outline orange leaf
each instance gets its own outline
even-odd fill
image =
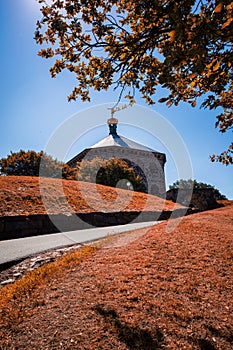
[[[161,103],[168,101],[167,100],[169,99],[167,98],[162,98],[157,101]]]
[[[192,101],[191,106],[194,107],[196,106],[196,101]]]
[[[173,30],[169,33],[170,39],[170,40],[172,43],[175,39],[175,34],[176,34],[175,30]]]
[[[222,3],[220,3],[215,7],[214,12],[216,13],[220,13],[222,10]]]
[[[228,26],[230,25],[233,20],[233,18],[229,18],[222,26],[221,29],[223,29]]]

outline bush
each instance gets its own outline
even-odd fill
[[[182,180],[178,180],[171,185],[169,187],[170,191],[172,189],[182,188],[180,189],[192,189],[190,188],[197,189],[202,189],[209,188],[213,189],[214,196],[215,200],[226,200],[227,198],[226,196],[220,193],[220,191],[213,186],[212,185],[201,182],[197,182],[197,180],[187,179],[189,180],[180,179]]]
[[[145,187],[140,176],[135,173],[133,168],[129,167],[126,161],[118,158],[112,158],[107,160],[97,157],[90,161],[86,160],[77,163],[78,175],[78,180],[90,182],[109,186],[114,187],[119,187],[125,189],[133,189],[140,192],[145,192]]]
[[[59,177],[61,176],[66,179],[74,179],[76,176],[76,170],[71,168],[66,164],[62,162],[55,160],[50,156],[46,154],[42,151],[38,152],[31,150],[27,151],[21,150],[18,152],[12,152],[5,158],[0,159],[0,175],[9,175],[32,176],[38,176],[41,169],[44,176],[51,177]],[[43,160],[41,164],[42,158]]]

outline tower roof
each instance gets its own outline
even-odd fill
[[[109,127],[109,135],[96,143],[90,147],[87,148],[67,162],[68,165],[72,166],[78,162],[76,161],[81,161],[83,158],[91,149],[104,148],[118,147],[131,150],[137,150],[147,152],[152,152],[158,156],[161,155],[164,160],[164,162],[166,162],[166,158],[165,154],[161,153],[143,145],[127,138],[117,134],[117,127],[118,121],[116,118],[110,117],[112,118],[108,119],[107,123]]]
[[[154,152],[154,150],[147,147],[134,141],[122,136],[118,135],[119,134],[110,133],[109,135],[92,146],[90,148],[109,147],[114,146],[132,149],[136,149],[144,151]]]
[[[117,130],[118,120],[112,116],[111,118],[107,120],[107,123],[109,127],[109,135],[95,144],[90,147],[91,149],[95,148],[104,147],[109,147],[114,146],[126,148],[131,149],[135,149],[143,151],[154,152],[156,152],[154,150],[136,142],[125,137],[121,136],[117,134]]]

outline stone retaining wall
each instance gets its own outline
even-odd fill
[[[83,213],[78,213],[69,216],[61,214],[55,215],[40,215],[18,216],[10,216],[0,217],[0,240],[5,240],[54,233],[60,232],[53,222],[59,223],[58,227],[62,227],[63,232],[82,229],[86,229],[95,227],[99,227],[120,225],[136,222],[164,220],[168,219],[171,215],[172,211],[154,212],[156,211],[139,212],[135,211],[133,212],[123,212],[105,213],[101,212]],[[176,209],[173,214],[177,217],[186,215],[187,208],[182,209]]]

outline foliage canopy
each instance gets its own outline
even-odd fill
[[[18,152],[12,152],[5,158],[0,159],[0,175],[9,175],[32,176],[39,176],[41,161],[43,157],[42,167],[43,166],[42,170],[44,175],[48,177],[60,177],[61,171],[62,168],[62,177],[66,179],[72,179],[75,175],[75,171],[68,166],[68,165],[53,159],[52,157],[44,153],[43,151],[37,152],[31,150],[27,151],[21,150]]]
[[[141,192],[145,192],[146,188],[142,182],[142,178],[134,172],[134,169],[128,165],[126,161],[118,158],[112,158],[107,160],[97,157],[92,160],[85,160],[77,163],[77,168],[78,170],[77,177],[79,181],[83,181],[95,183],[109,186],[113,187],[117,187],[125,189],[132,189],[131,185],[135,191]]]
[[[198,180],[187,179],[189,180],[180,179],[182,180],[178,180],[171,185],[169,187],[170,191],[172,189],[179,189],[177,188],[184,189],[202,189],[209,188],[213,189],[214,197],[217,200],[225,200],[227,199],[225,195],[221,194],[219,190],[217,189],[212,185],[201,182],[196,181]]]
[[[163,86],[166,96],[158,101],[165,102],[168,106],[177,105],[182,101],[190,103],[194,108],[199,97],[204,108],[217,109],[216,125],[222,133],[233,128],[233,92],[232,88],[233,74],[232,70],[233,54],[232,50],[233,38],[233,2],[229,0],[220,1],[216,0],[153,0],[37,0],[41,5],[42,19],[37,22],[35,37],[38,44],[46,44],[46,48],[40,50],[39,55],[45,58],[57,57],[50,71],[53,78],[64,69],[74,73],[77,80],[77,85],[67,99],[76,100],[79,96],[84,101],[90,101],[90,89],[107,90],[111,85],[119,89],[119,98],[126,97],[133,103],[135,90],[139,91],[149,105],[154,103],[157,86]],[[211,160],[228,164],[232,163],[233,143],[219,156],[212,155]]]

